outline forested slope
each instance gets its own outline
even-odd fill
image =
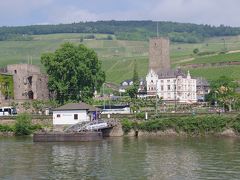
[[[31,40],[31,35],[51,34],[62,33],[97,33],[110,34],[115,35],[118,40],[147,40],[149,37],[156,36],[157,26],[157,21],[98,21],[96,22],[82,22],[70,24],[46,25],[33,25],[29,26],[7,27],[0,27],[0,40]],[[208,25],[200,25],[187,23],[166,22],[162,21],[158,22],[159,32],[160,36],[167,36],[174,42],[184,42],[191,43],[202,42],[204,38],[224,36],[232,36],[240,34],[240,28],[236,27],[231,27],[222,25],[217,27]]]

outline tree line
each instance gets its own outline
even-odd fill
[[[46,25],[16,26],[18,27],[0,27],[0,40],[31,40],[31,35],[51,34],[62,33],[101,33],[106,34],[115,35],[117,39],[122,40],[146,40],[150,37],[157,36],[157,22],[158,24],[159,35],[163,36],[167,36],[174,42],[180,42],[193,43],[200,42],[204,40],[204,38],[222,36],[232,36],[240,34],[240,27],[233,27],[221,25],[220,26],[202,25],[204,24],[199,25],[190,23],[186,23],[168,22],[162,21],[158,22],[154,21],[115,21],[114,20],[110,21],[82,22],[68,24]]]

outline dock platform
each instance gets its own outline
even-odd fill
[[[95,131],[91,132],[74,132],[70,133],[62,132],[45,132],[35,133],[33,136],[33,141],[36,142],[81,142],[94,141],[98,141],[103,139],[103,137],[102,132],[98,131]]]

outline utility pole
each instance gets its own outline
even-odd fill
[[[105,94],[105,90],[104,92],[105,88],[104,90],[105,84],[104,82],[103,84],[103,93],[104,105],[104,111],[105,109],[105,95],[104,97]]]
[[[158,99],[157,86],[157,81],[156,84],[156,96],[155,101],[156,105],[155,103],[156,109],[156,115],[158,115]]]

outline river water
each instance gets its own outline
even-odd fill
[[[126,179],[158,179],[162,180],[169,179],[174,180],[191,179],[240,179],[240,139],[211,137],[203,138],[189,138],[157,137],[153,138],[141,137],[136,138],[132,137],[108,138],[98,142],[58,143],[33,143],[31,137],[24,138],[8,137],[0,137],[0,179],[14,179],[18,180],[37,179]]]

